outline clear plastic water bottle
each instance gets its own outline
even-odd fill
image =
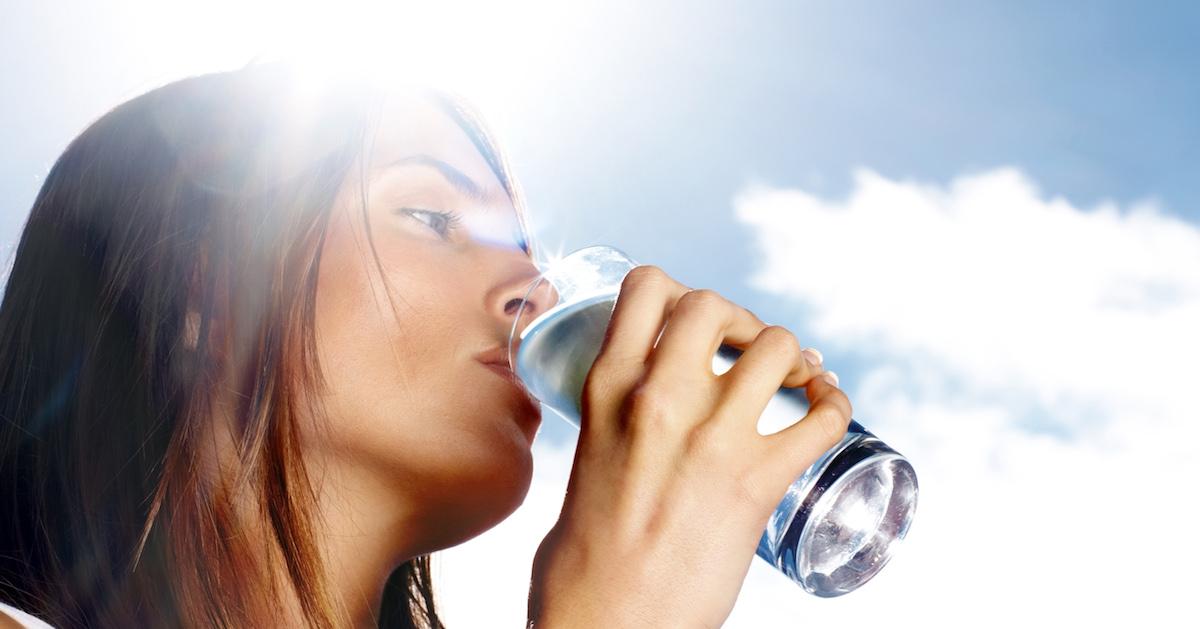
[[[757,555],[786,574],[808,592],[827,598],[849,593],[870,579],[887,563],[897,543],[907,534],[915,509],[918,489],[915,473],[910,462],[853,420],[844,438],[796,479],[772,514],[758,546]],[[582,388],[587,375],[599,351],[624,275],[637,264],[615,248],[593,245],[551,263],[533,283],[518,312],[509,340],[510,367],[536,398],[578,428]],[[784,427],[808,412],[807,397],[798,389],[781,387],[769,402],[759,423]],[[557,303],[524,327],[517,329],[530,294],[542,287],[547,282],[557,295]],[[712,359],[715,374],[729,370],[741,351],[723,344]]]

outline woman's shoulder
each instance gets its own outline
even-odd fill
[[[53,629],[50,625],[39,619],[27,613],[2,602],[0,602],[0,629]]]

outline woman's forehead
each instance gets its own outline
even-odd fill
[[[447,163],[471,179],[489,196],[498,195],[502,198],[507,198],[503,185],[463,129],[433,100],[419,94],[390,94],[384,102],[372,141],[369,168],[374,175],[398,162],[426,159]]]

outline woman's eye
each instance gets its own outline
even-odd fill
[[[459,225],[461,218],[457,213],[413,208],[400,208],[395,212],[411,217],[427,226],[443,238],[447,238],[454,229]]]

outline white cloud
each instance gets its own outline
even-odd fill
[[[854,192],[844,201],[828,202],[798,190],[748,190],[736,201],[738,218],[755,228],[764,259],[751,281],[757,288],[802,300],[814,308],[809,327],[829,342],[872,358],[882,355],[937,364],[957,378],[952,389],[972,399],[984,391],[1007,398],[1015,396],[1056,412],[1053,419],[1070,427],[1095,427],[1096,415],[1175,418],[1194,406],[1182,395],[1198,371],[1184,368],[1181,357],[1200,349],[1200,335],[1192,331],[1200,321],[1200,230],[1143,205],[1124,212],[1110,205],[1084,212],[1061,199],[1041,199],[1033,185],[1017,171],[1004,169],[958,179],[943,187],[891,181],[867,171],[858,172]]]
[[[926,627],[1178,625],[1191,616],[1188,606],[1200,552],[1192,537],[1198,517],[1200,414],[1191,396],[1200,337],[1200,230],[1147,206],[1080,209],[1061,199],[1047,199],[1018,171],[1003,168],[937,185],[896,182],[864,170],[845,200],[825,200],[801,191],[754,187],[735,199],[737,217],[753,229],[761,256],[751,283],[768,293],[806,304],[808,343],[868,366],[858,371],[839,369],[859,419],[911,458],[919,474],[922,494],[914,527],[891,565],[856,593],[828,601],[811,597],[763,562],[755,561],[727,627]],[[439,599],[452,626],[521,626],[532,553],[559,511],[573,446],[538,443],[535,481],[524,507],[496,529],[439,557]]]
[[[842,380],[855,403],[856,417],[912,458],[923,487],[914,529],[892,564],[860,591],[828,602],[809,599],[764,564],[752,570],[729,627],[788,626],[794,624],[889,627],[1047,625],[1052,621],[1093,626],[1185,618],[1186,589],[1200,555],[1193,541],[1200,459],[1195,455],[1200,419],[1192,393],[1200,341],[1200,230],[1149,207],[1079,209],[1062,199],[1044,199],[1026,177],[1010,168],[955,179],[945,186],[892,181],[865,170],[856,174],[854,190],[843,200],[829,201],[798,191],[753,187],[736,200],[737,217],[753,229],[762,257],[751,280],[757,288],[806,304],[813,345],[853,355],[869,367]]]

